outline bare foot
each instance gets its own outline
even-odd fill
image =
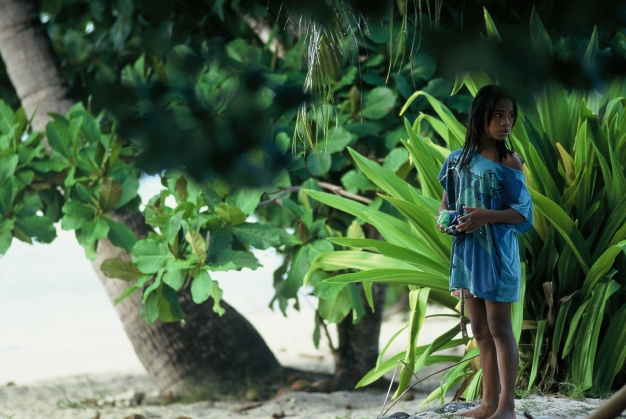
[[[501,409],[499,408],[488,418],[491,419],[516,419],[516,415],[514,409],[506,408]]]
[[[486,419],[495,414],[497,406],[492,406],[482,402],[479,406],[474,409],[464,412],[457,414],[460,416],[469,417],[479,419]]]

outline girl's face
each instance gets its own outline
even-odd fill
[[[489,116],[489,121],[486,127],[485,136],[495,140],[505,141],[512,127],[516,117],[512,101],[508,99],[501,99],[496,102],[493,110]]]

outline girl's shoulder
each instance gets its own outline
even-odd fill
[[[506,157],[502,164],[513,169],[520,170],[521,172],[522,168],[522,165],[523,161],[519,155],[514,152],[510,152],[506,154]]]

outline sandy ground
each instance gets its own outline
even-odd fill
[[[385,402],[387,393],[367,391],[322,393],[290,391],[268,401],[258,402],[207,401],[188,404],[178,403],[168,403],[157,395],[156,388],[145,375],[99,375],[66,377],[23,386],[13,385],[0,388],[0,419],[139,419],[143,418],[186,419],[261,418],[273,419],[282,418],[317,419],[377,419],[390,404]],[[535,395],[516,401],[516,411],[518,418],[522,419],[525,411],[536,419],[545,418],[584,418],[600,404],[598,400],[586,400],[578,401],[555,397],[543,397]],[[430,419],[452,416],[449,414],[440,414],[427,410],[439,405],[426,406],[421,404],[421,400],[418,396],[414,400],[398,402],[384,417],[400,411]]]

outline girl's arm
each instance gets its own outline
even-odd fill
[[[503,210],[490,210],[478,208],[465,207],[466,215],[459,217],[461,224],[457,226],[457,230],[462,232],[471,233],[476,231],[486,224],[491,223],[516,224],[527,220],[519,212],[512,208],[510,208]]]

